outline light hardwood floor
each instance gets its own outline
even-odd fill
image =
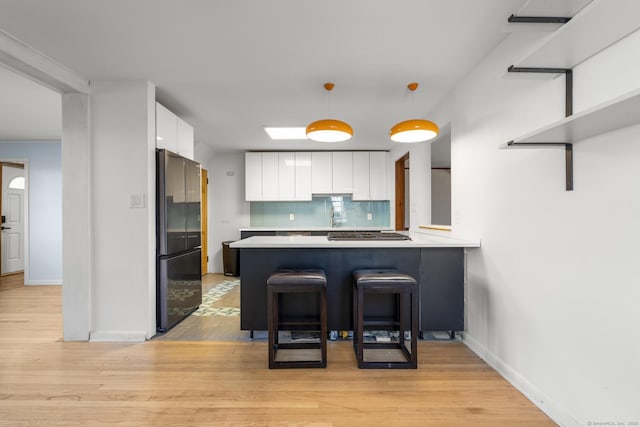
[[[249,332],[240,330],[240,316],[215,316],[211,317],[203,316],[195,316],[191,315],[182,321],[166,333],[162,335],[157,335],[153,340],[202,340],[225,341],[247,341],[251,338]],[[215,287],[219,284],[226,281],[240,279],[237,277],[231,277],[213,273],[215,274],[208,274],[203,277],[203,295],[211,289]],[[240,307],[240,290],[238,286],[213,304],[217,307]]]
[[[62,342],[61,286],[24,286],[0,292],[0,426],[82,426],[105,425],[133,426],[290,425],[324,426],[425,425],[472,426],[554,425],[552,421],[462,343],[421,341],[419,345],[419,370],[358,370],[350,342],[330,342],[327,369],[271,370],[267,369],[267,349],[264,341],[173,341],[153,340],[141,343]]]
[[[18,273],[16,274],[12,274],[4,276],[0,276],[0,292],[21,287],[24,286],[24,273]]]

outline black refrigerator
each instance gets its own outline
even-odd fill
[[[201,225],[200,212],[201,196],[200,165],[175,153],[159,148],[156,152],[156,213],[157,299],[157,330],[163,334],[199,307],[202,301],[201,248]]]

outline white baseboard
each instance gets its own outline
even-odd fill
[[[146,340],[146,336],[145,331],[95,331],[90,333],[89,341],[100,342],[143,342]]]
[[[529,399],[533,403],[550,417],[554,421],[562,426],[582,426],[585,424],[580,423],[563,407],[554,402],[544,393],[520,374],[466,332],[463,337],[463,342],[475,353],[494,369],[504,378]]]
[[[62,280],[57,279],[55,280],[29,280],[25,281],[25,285],[62,285]]]

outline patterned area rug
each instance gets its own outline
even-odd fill
[[[202,302],[198,310],[192,313],[193,316],[223,316],[227,317],[232,316],[240,316],[240,307],[223,307],[215,306],[215,303],[235,288],[240,285],[240,280],[236,279],[237,280],[228,280],[221,283],[216,286],[203,295]]]

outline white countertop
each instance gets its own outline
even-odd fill
[[[329,241],[326,236],[256,236],[237,241],[230,245],[231,248],[245,249],[252,248],[414,248],[437,247],[462,247],[469,248],[480,247],[480,242],[418,232],[408,233],[412,240],[389,241],[385,240],[351,240]]]
[[[275,226],[273,227],[248,227],[238,229],[241,231],[379,231],[381,230],[390,231],[394,230],[390,227],[347,227],[349,226],[341,227],[319,226],[294,226],[282,227]]]

